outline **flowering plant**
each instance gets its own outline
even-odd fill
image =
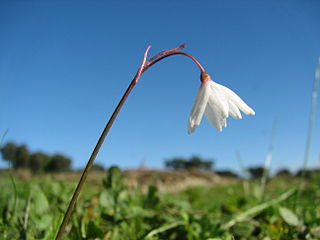
[[[247,114],[250,114],[254,115],[254,111],[247,105],[231,90],[223,86],[212,81],[209,75],[198,61],[191,55],[187,53],[178,51],[185,47],[185,43],[179,47],[163,51],[151,58],[147,60],[147,55],[150,49],[150,45],[146,50],[141,64],[136,74],[115,109],[104,129],[94,149],[82,174],[63,219],[56,237],[56,240],[61,240],[64,232],[84,183],[96,157],[110,129],[120,110],[134,86],[135,86],[142,74],[149,68],[163,59],[173,55],[184,55],[194,61],[201,71],[201,86],[190,116],[189,123],[189,128],[188,132],[191,133],[195,130],[196,126],[200,124],[203,115],[204,113],[207,118],[217,129],[222,130],[223,127],[226,127],[226,119],[229,115],[236,119],[240,119],[241,117],[240,110]]]

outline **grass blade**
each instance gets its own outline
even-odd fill
[[[315,72],[315,76],[313,86],[311,97],[311,108],[309,120],[309,124],[307,133],[307,137],[305,150],[303,166],[301,174],[301,181],[300,185],[296,199],[296,208],[297,208],[299,200],[300,200],[302,188],[303,186],[303,180],[304,180],[308,162],[311,144],[312,136],[314,125],[317,106],[317,98],[319,85],[320,73],[320,56],[318,60],[318,65]]]
[[[296,190],[297,189],[292,189],[288,191],[276,198],[261,204],[249,209],[246,211],[238,215],[228,222],[223,225],[222,228],[227,229],[228,229],[238,222],[243,221],[249,218],[254,216],[260,212],[271,206],[276,204],[286,199],[292,195]]]
[[[147,239],[158,234],[162,232],[164,232],[168,230],[184,224],[182,221],[178,221],[168,224],[162,226],[153,230],[146,235],[146,239]]]
[[[259,195],[259,199],[262,200],[264,196],[264,193],[267,180],[269,176],[269,172],[273,155],[273,151],[276,133],[276,129],[278,120],[278,116],[275,116],[274,119],[272,128],[272,132],[269,146],[265,161],[264,165],[263,174],[261,181]]]

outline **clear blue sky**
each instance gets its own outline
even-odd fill
[[[152,45],[150,57],[160,51],[188,43],[185,51],[195,56],[212,76],[214,80],[234,90],[256,111],[256,116],[244,116],[242,120],[228,119],[228,127],[220,133],[204,119],[193,135],[187,135],[187,122],[199,85],[199,70],[188,58],[175,56],[160,63],[146,72],[139,81],[119,115],[97,158],[97,162],[107,166],[115,164],[127,168],[138,167],[143,161],[147,167],[161,168],[165,159],[179,156],[186,157],[197,155],[207,159],[216,158],[216,168],[240,169],[234,152],[240,152],[245,166],[259,165],[263,164],[270,140],[273,118],[279,116],[274,147],[272,168],[288,167],[294,170],[302,166],[310,111],[312,86],[318,57],[320,53],[320,2],[316,0],[303,1],[299,0],[267,1],[245,0],[211,1],[128,1],[9,1],[1,0],[0,5],[0,136],[9,130],[4,140],[27,144],[31,151],[41,150],[51,154],[58,152],[65,154],[73,159],[75,169],[84,166],[105,124],[141,62],[142,56],[147,46]],[[309,166],[319,166],[320,126],[320,112],[318,110],[313,134]],[[5,166],[6,162],[0,161],[0,166]]]

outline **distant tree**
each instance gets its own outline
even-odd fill
[[[16,167],[14,168],[28,168],[29,164],[29,160],[30,154],[28,149],[26,145],[20,145],[16,150],[15,162],[14,166]]]
[[[197,169],[208,170],[212,170],[213,162],[214,161],[208,161],[202,160],[200,157],[196,156],[192,156],[190,160],[186,162],[186,169]]]
[[[50,172],[58,172],[69,171],[71,168],[71,159],[67,157],[60,154],[54,154],[50,159],[48,163],[45,167],[45,171]]]
[[[176,170],[188,170],[195,169],[208,170],[212,170],[213,166],[213,161],[206,161],[197,156],[193,156],[188,160],[181,158],[173,158],[175,159],[165,161],[165,164],[166,168],[170,168]]]
[[[320,169],[301,169],[297,171],[296,176],[299,177],[304,177],[306,179],[319,178],[320,176]]]
[[[284,177],[285,176],[292,176],[291,172],[287,169],[280,169],[276,174],[276,176]]]
[[[14,143],[12,142],[8,142],[1,150],[2,155],[4,160],[11,162],[11,163],[14,169],[22,168],[26,168],[28,167],[30,154],[28,149],[26,145],[22,145],[18,146]]]
[[[50,160],[50,156],[44,153],[40,152],[36,152],[36,153],[31,154],[29,160],[29,167],[32,172],[36,173],[43,172],[45,169]]]
[[[3,159],[11,163],[14,169],[24,168],[28,168],[32,171],[36,173],[36,172],[45,171],[51,172],[66,171],[70,170],[71,166],[71,159],[67,157],[60,154],[56,154],[52,156],[46,154],[41,152],[30,153],[26,145],[18,145],[13,142],[8,142],[0,149]]]
[[[181,170],[186,168],[186,162],[188,161],[182,158],[173,158],[175,159],[165,161],[165,165],[168,169],[169,168],[176,170]]]
[[[15,159],[17,146],[16,144],[12,142],[7,142],[5,146],[1,148],[1,153],[4,160],[12,163],[12,166]]]
[[[250,167],[252,168],[248,168],[248,171],[252,179],[257,179],[262,177],[263,176],[264,168],[262,167]]]
[[[202,169],[203,167],[203,162],[199,157],[195,156],[194,156],[188,161],[186,161],[186,165],[185,168],[188,169],[193,169],[197,168]]]
[[[226,177],[235,178],[239,178],[239,176],[235,173],[229,170],[222,170],[218,171],[215,171],[215,173],[221,176]]]

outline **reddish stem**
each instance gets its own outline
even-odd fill
[[[185,43],[175,48],[163,51],[159,53],[153,57],[148,60],[149,63],[158,58],[164,55],[174,52],[178,51],[185,47],[187,44],[185,44]]]
[[[109,120],[106,125],[92,153],[82,174],[79,181],[75,191],[70,202],[61,224],[57,235],[55,240],[61,240],[63,234],[71,216],[73,210],[78,198],[84,184],[91,168],[96,157],[111,127],[119,112],[131,91],[139,79],[143,72],[145,72],[148,68],[152,66],[159,61],[163,59],[172,55],[181,54],[179,55],[184,55],[192,59],[197,65],[200,69],[202,73],[206,71],[204,69],[201,65],[194,57],[186,53],[182,52],[175,52],[181,49],[186,45],[184,44],[176,48],[175,48],[161,52],[153,57],[147,61],[147,55],[149,50],[151,47],[150,45],[146,50],[142,62],[135,76],[129,85],[127,89],[118,104]]]
[[[138,81],[142,73],[143,73],[146,66],[147,60],[146,61],[148,52],[150,50],[151,46],[148,46],[148,47],[145,52],[144,55],[142,62],[132,82],[134,82],[135,85]]]
[[[187,53],[183,52],[171,52],[169,53],[164,55],[158,58],[157,58],[151,62],[150,61],[149,59],[148,64],[145,68],[143,72],[156,63],[162,60],[163,59],[173,55],[184,55],[192,59],[197,65],[201,71],[201,72],[205,72],[205,70],[202,66],[197,59],[196,59],[191,55]]]

